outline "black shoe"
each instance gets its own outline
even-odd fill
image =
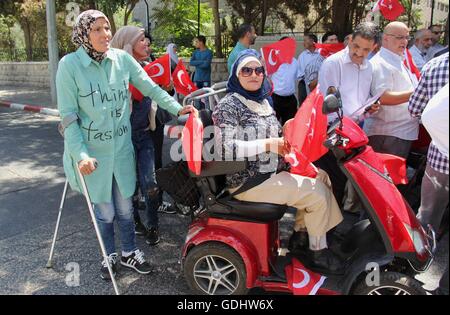
[[[108,260],[111,266],[113,273],[114,277],[116,275],[117,271],[117,260],[118,256],[117,253],[113,253],[108,256]],[[101,273],[101,278],[104,280],[111,280],[111,278],[107,265],[105,258],[102,262]]]
[[[147,232],[146,227],[142,224],[140,220],[135,220],[135,234],[139,236],[144,236]]]
[[[157,228],[150,228],[147,233],[145,242],[149,245],[154,245],[158,244],[160,240],[159,233]]]
[[[309,239],[308,235],[306,231],[294,231],[289,240],[288,247],[288,248],[290,252],[299,251],[305,251],[308,249],[309,243]]]
[[[159,205],[158,212],[168,213],[166,214],[176,214],[177,212],[177,208],[170,203],[165,201],[164,200],[160,206]]]
[[[144,257],[144,253],[138,249],[135,251],[130,255],[126,257],[121,257],[121,265],[126,266],[124,267],[130,268],[141,274],[148,274],[152,271],[152,267],[146,261]]]
[[[330,250],[330,249],[326,248],[321,250],[315,251],[310,250],[308,253],[310,257],[311,261],[311,268],[324,273],[328,273],[339,274],[343,272],[344,266],[340,259]]]

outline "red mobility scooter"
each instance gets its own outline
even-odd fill
[[[215,295],[244,294],[253,288],[261,288],[267,291],[297,294],[323,294],[404,295],[426,294],[419,282],[413,278],[413,274],[425,271],[432,262],[436,243],[434,232],[429,226],[426,231],[419,223],[410,207],[396,188],[396,167],[405,162],[394,157],[375,153],[368,143],[368,138],[360,127],[351,119],[343,116],[339,97],[329,94],[324,100],[317,90],[311,97],[321,97],[324,113],[338,112],[338,118],[328,129],[324,145],[336,156],[339,166],[354,186],[367,211],[368,219],[355,223],[332,249],[344,260],[346,266],[341,274],[321,274],[308,267],[308,260],[300,253],[289,253],[282,255],[280,238],[279,221],[289,209],[284,205],[238,201],[231,197],[225,187],[225,175],[245,169],[245,161],[203,161],[195,165],[191,162],[189,171],[185,162],[179,162],[177,170],[170,182],[173,187],[177,177],[184,175],[186,180],[183,192],[171,196],[179,202],[193,206],[199,197],[201,206],[192,213],[192,219],[182,252],[182,265],[185,278],[193,293]],[[202,113],[203,125],[211,124],[208,114]],[[202,142],[201,138],[192,137],[183,141]]]

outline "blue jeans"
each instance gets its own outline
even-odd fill
[[[113,178],[112,193],[112,198],[111,202],[105,203],[99,203],[94,205],[94,210],[98,226],[106,249],[107,255],[109,255],[115,252],[114,223],[113,223],[116,218],[119,228],[122,246],[122,250],[126,252],[131,252],[137,249],[135,241],[134,223],[132,202],[131,198],[124,199],[121,194],[115,178]]]
[[[157,210],[160,204],[159,195],[159,190],[156,182],[155,163],[155,147],[150,131],[133,131],[132,138],[137,160],[137,172],[139,183],[139,187],[143,196],[144,196],[146,208],[146,218],[147,220],[144,224],[149,228],[158,228],[158,217]]]

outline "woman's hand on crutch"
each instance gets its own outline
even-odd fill
[[[83,160],[82,160],[78,163],[78,167],[82,175],[85,176],[90,174],[96,170],[98,163],[96,159],[94,158],[88,158]]]

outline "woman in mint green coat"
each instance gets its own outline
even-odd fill
[[[151,268],[135,245],[134,223],[131,198],[135,190],[136,174],[134,151],[131,139],[129,82],[139,89],[144,95],[152,98],[162,107],[174,115],[184,114],[195,110],[192,106],[182,107],[162,89],[150,79],[133,57],[124,51],[110,48],[111,33],[108,19],[101,11],[89,10],[80,14],[74,27],[72,40],[77,47],[77,51],[66,56],[60,61],[56,78],[58,106],[64,131],[64,170],[72,188],[81,191],[76,169],[78,167],[84,176],[91,199],[95,206],[95,214],[111,265],[116,271],[117,257],[114,241],[114,227],[113,222],[116,217],[119,226],[122,246],[121,264],[143,274],[149,273]],[[102,261],[102,278],[109,278],[106,261]]]

